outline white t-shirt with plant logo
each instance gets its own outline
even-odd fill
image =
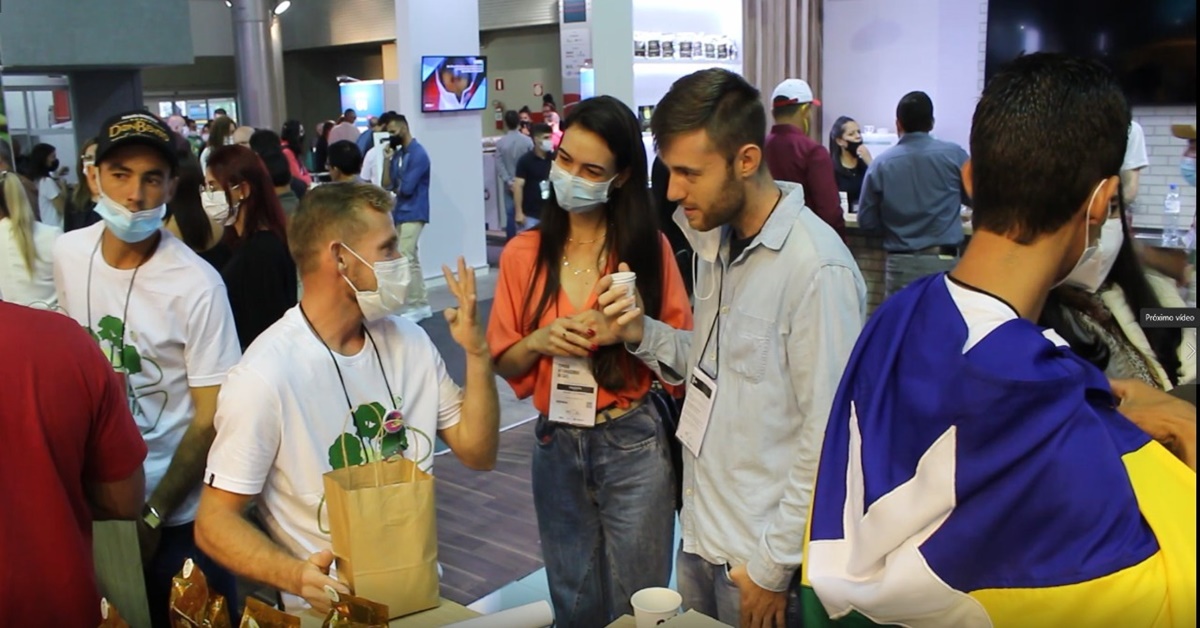
[[[209,455],[205,482],[216,488],[241,495],[258,495],[258,510],[272,538],[299,559],[331,547],[330,536],[319,529],[329,523],[324,515],[319,526],[316,516],[324,494],[323,475],[348,457],[351,463],[362,463],[373,439],[379,435],[380,416],[398,409],[403,423],[435,439],[437,431],[457,424],[461,418],[462,390],[449,376],[435,344],[419,326],[395,315],[366,325],[370,336],[355,356],[331,354],[307,325],[297,305],[254,341],[221,390],[216,417],[217,436]],[[431,442],[409,431],[405,458],[422,460],[421,469],[432,471]],[[399,452],[397,435],[381,439],[384,457]],[[357,411],[352,417],[345,395]],[[388,386],[396,399],[388,403]],[[334,361],[345,383],[345,394]]]
[[[240,357],[239,344],[225,286],[216,270],[170,233],[161,229],[161,240],[153,255],[137,270],[112,268],[96,248],[104,228],[103,222],[59,236],[53,250],[55,284],[60,308],[87,329],[119,372],[128,373],[131,410],[149,450],[144,466],[147,498],[159,484],[196,412],[189,389],[221,385]],[[200,490],[199,484],[183,503],[166,518],[165,526],[181,525],[194,520]],[[89,266],[91,276],[90,315],[88,291]]]

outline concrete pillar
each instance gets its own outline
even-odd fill
[[[132,110],[140,110],[145,107],[140,70],[98,70],[72,72],[68,74],[75,141],[76,146],[80,146],[88,139],[98,135],[105,120],[116,114]]]
[[[278,133],[287,117],[285,82],[283,50],[282,26],[279,17],[273,16],[270,30],[272,47],[272,67],[274,80],[273,101],[273,109],[275,113],[275,119],[280,123],[272,129]]]
[[[275,62],[271,34],[272,6],[268,0],[233,0],[232,10],[239,107],[237,123],[259,128],[278,130],[282,123],[276,111],[276,103],[281,100],[275,78]]]
[[[479,0],[395,0],[396,22],[395,69],[403,80],[390,89],[398,90],[398,112],[406,116],[414,136],[426,149],[431,159],[431,182],[430,191],[431,221],[421,234],[420,255],[428,286],[440,281],[442,264],[455,268],[460,255],[480,273],[487,273],[485,234],[483,160],[479,111],[422,113],[422,94],[420,82],[423,55],[449,55],[470,56],[479,54]]]

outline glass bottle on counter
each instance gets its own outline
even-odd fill
[[[1164,214],[1162,238],[1162,246],[1167,247],[1177,246],[1180,240],[1180,231],[1179,224],[1181,209],[1180,193],[1177,184],[1171,183],[1164,202]]]

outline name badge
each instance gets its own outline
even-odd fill
[[[549,421],[580,427],[591,427],[595,426],[598,385],[592,374],[589,360],[582,358],[570,358],[556,357],[553,361],[553,367],[549,417]]]
[[[717,389],[716,380],[708,376],[700,367],[695,368],[689,381],[685,401],[676,435],[680,442],[695,456],[699,457],[711,416]]]
[[[544,180],[539,182],[540,195],[542,200],[547,200],[550,196],[550,184],[548,180]]]

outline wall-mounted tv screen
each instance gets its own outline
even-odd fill
[[[1037,52],[1060,52],[1098,59],[1114,70],[1131,104],[1140,105],[1162,104],[1169,105],[1196,104],[1196,3],[1191,0],[1149,0],[1140,3],[1120,0],[992,0],[988,4],[987,50],[985,74],[988,80],[1001,67],[1019,55]]]
[[[488,83],[486,57],[480,56],[423,56],[421,74],[422,82],[422,111],[427,112],[468,111],[486,109],[488,101]]]

